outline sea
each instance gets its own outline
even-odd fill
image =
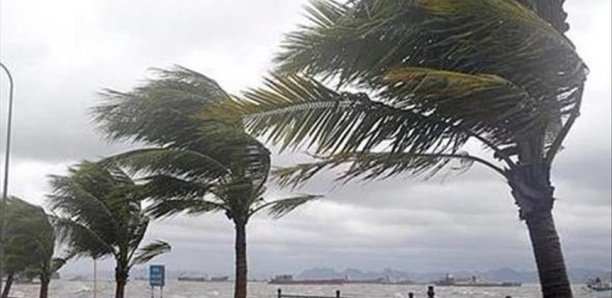
[[[427,285],[362,285],[352,284],[338,286],[300,285],[280,286],[282,293],[289,295],[305,295],[329,297],[335,297],[336,290],[340,290],[341,297],[356,298],[408,298],[408,293],[413,292],[416,298],[426,298]],[[174,298],[233,298],[233,282],[170,282],[164,288],[162,297],[159,288],[152,292],[146,281],[130,281],[127,287],[126,298],[149,298],[153,297]],[[479,288],[461,287],[435,287],[436,298],[490,298],[497,297],[504,298],[508,296],[515,298],[534,298],[541,297],[538,285],[525,284],[520,287]],[[89,281],[52,280],[49,298],[93,298],[93,283]],[[248,288],[248,297],[253,298],[276,298],[279,286],[268,284],[264,282],[250,282]],[[18,298],[38,298],[38,285],[32,284],[18,284],[13,286],[10,296]],[[583,285],[574,285],[574,294],[575,298],[612,298],[612,292],[593,292]],[[95,298],[114,298],[114,283],[97,281]]]

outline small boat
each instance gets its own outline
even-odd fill
[[[612,284],[609,282],[605,282],[600,278],[599,277],[594,280],[587,282],[587,287],[592,290],[597,292],[612,291]]]
[[[346,283],[346,279],[309,279],[299,280],[293,279],[293,275],[279,275],[269,281],[268,284],[283,285],[341,285]]]

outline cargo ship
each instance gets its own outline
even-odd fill
[[[215,277],[211,277],[209,280],[205,275],[204,277],[186,276],[181,276],[177,277],[178,281],[199,282],[225,282],[229,280],[229,277],[227,276]]]
[[[446,275],[445,278],[434,282],[435,285],[440,286],[466,287],[519,287],[523,284],[515,282],[483,282],[478,280],[475,276],[471,276],[471,278],[467,279],[457,279],[450,275]]]
[[[347,283],[346,279],[307,279],[299,280],[293,279],[293,275],[278,275],[272,279],[268,282],[269,284],[282,285],[341,285]]]

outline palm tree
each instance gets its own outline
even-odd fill
[[[231,98],[205,112],[209,119],[243,117],[247,130],[284,147],[304,145],[315,148],[319,161],[278,171],[279,180],[286,184],[300,184],[322,169],[346,163],[351,165],[342,177],[372,179],[404,173],[433,175],[453,161],[463,168],[477,162],[490,168],[507,180],[519,209],[520,218],[526,221],[534,252],[544,297],[572,297],[559,240],[552,217],[554,197],[550,177],[551,165],[571,127],[578,116],[587,69],[570,42],[563,34],[567,28],[561,1],[523,0],[452,1],[356,0],[343,4],[329,0],[319,0],[308,8],[311,24],[289,34],[277,59],[277,74],[267,81],[267,87],[246,93],[243,99]],[[464,150],[466,142],[479,142],[492,154],[491,158]],[[335,89],[324,84],[334,82]]]
[[[143,197],[140,192],[140,186],[135,183],[130,176],[119,167],[111,164],[103,166],[92,162],[84,161],[75,166],[70,168],[67,176],[51,175],[52,194],[48,196],[51,208],[59,215],[52,220],[59,233],[59,240],[67,245],[71,254],[78,256],[89,256],[96,258],[111,256],[116,260],[115,275],[116,287],[115,298],[123,298],[130,269],[135,265],[143,264],[159,255],[169,251],[171,246],[166,242],[156,241],[143,246],[141,244],[147,230],[150,220],[143,210]]]
[[[44,211],[41,207],[30,204],[18,198],[11,197],[7,205],[7,220],[8,224],[7,231],[8,235],[7,239],[6,254],[7,273],[8,273],[6,286],[2,294],[3,298],[8,297],[13,280],[16,275],[24,277],[35,277],[39,278],[41,286],[40,287],[39,297],[44,298],[48,297],[48,290],[52,274],[56,272],[66,262],[68,258],[53,258],[56,240],[54,229],[50,222],[49,216]]]
[[[36,241],[34,241],[36,229],[34,227],[36,223],[31,217],[23,217],[29,210],[31,205],[15,197],[10,197],[7,201],[5,214],[7,223],[6,230],[6,240],[4,257],[5,271],[7,275],[6,283],[2,293],[2,298],[8,297],[15,277],[20,274],[26,271],[27,268],[33,264],[35,260],[32,256],[32,252],[37,251],[37,246]]]
[[[150,148],[138,149],[111,157],[109,161],[120,163],[133,171],[143,174],[143,194],[153,200],[147,211],[154,217],[166,217],[180,213],[199,214],[222,211],[233,222],[235,229],[235,298],[247,297],[247,273],[246,226],[253,215],[264,210],[277,219],[301,205],[318,197],[310,195],[302,195],[267,202],[263,197],[270,166],[269,152],[261,143],[244,133],[240,123],[235,122],[204,121],[197,116],[210,105],[231,98],[215,81],[201,74],[182,67],[177,67],[171,70],[158,70],[159,77],[127,93],[107,90],[103,94],[105,102],[93,110],[95,119],[107,136],[116,140],[125,139],[147,144]]]

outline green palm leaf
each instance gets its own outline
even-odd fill
[[[147,244],[147,245],[140,249],[138,253],[133,257],[131,265],[137,265],[146,263],[157,256],[170,251],[172,247],[167,243],[159,240],[152,243]]]
[[[224,165],[213,157],[200,152],[184,149],[162,148],[147,148],[129,151],[106,158],[103,163],[109,162],[122,164],[135,172],[142,172],[146,174],[159,172],[171,175],[183,176],[196,179],[200,179],[204,181],[213,181],[227,174],[229,170],[227,166]]]
[[[206,184],[195,181],[186,180],[173,176],[160,174],[158,175],[154,175],[143,178],[144,183],[142,186],[142,192],[143,196],[156,200],[172,198],[195,198],[202,197],[208,194],[211,186],[210,184]]]
[[[167,198],[155,200],[146,210],[148,214],[155,218],[162,218],[172,216],[180,213],[195,214],[223,211],[229,208],[220,203],[201,198],[188,198],[180,197],[178,198]]]
[[[313,195],[308,195],[304,194],[298,196],[282,199],[275,200],[264,204],[253,210],[252,213],[256,213],[258,211],[266,209],[271,216],[275,219],[281,218],[295,209],[300,206],[311,201],[321,198],[321,196]]]
[[[198,124],[192,119],[193,115],[210,103],[219,101],[229,96],[219,86],[216,82],[198,73],[177,65],[173,70],[154,70],[160,79],[152,80],[128,93],[107,90],[101,94],[104,102],[92,110],[94,119],[106,136],[112,139],[129,139],[162,145],[171,144],[189,147],[191,136],[196,135],[199,128]],[[175,130],[180,126],[182,130]]]
[[[355,179],[370,180],[387,178],[398,175],[404,174],[417,176],[422,175],[429,178],[445,169],[452,171],[464,171],[470,168],[476,161],[497,171],[502,175],[506,175],[504,170],[485,160],[464,152],[459,152],[452,154],[432,154],[397,152],[355,152],[336,154],[331,156],[317,157],[318,161],[277,169],[272,173],[276,181],[282,186],[296,187],[302,185],[318,173],[327,169],[340,169],[341,173],[335,180],[345,182]]]
[[[399,67],[415,67],[436,69],[468,74],[490,74],[498,76],[526,91],[538,103],[542,113],[548,114],[547,121],[536,134],[545,136],[544,148],[550,149],[551,160],[568,130],[562,130],[561,126],[571,127],[579,109],[587,68],[576,53],[573,45],[560,33],[566,30],[565,20],[553,12],[562,10],[559,3],[546,3],[542,1],[532,1],[525,6],[515,1],[499,0],[458,1],[448,0],[424,0],[414,1],[392,0],[369,0],[353,1],[345,5],[326,0],[313,2],[309,16],[313,23],[288,35],[283,51],[276,60],[280,72],[291,74],[301,72],[326,78],[338,78],[342,86],[354,82],[375,89],[386,88],[385,78],[389,72]],[[546,20],[541,19],[530,7],[542,15]]]
[[[68,245],[69,254],[77,256],[89,256],[96,258],[111,254],[116,254],[116,250],[111,246],[115,243],[109,243],[104,235],[93,229],[69,219],[58,217],[54,217],[52,220],[58,236],[59,241]]]
[[[373,101],[364,93],[335,92],[316,81],[302,78],[298,76],[278,77],[268,81],[266,89],[257,89],[245,94],[245,100],[235,99],[210,108],[205,113],[205,117],[245,117],[245,127],[255,135],[263,136],[273,143],[280,144],[282,149],[290,146],[297,147],[301,145],[316,146],[318,153],[329,153],[363,151],[388,146],[392,152],[453,153],[471,137],[478,138],[494,150],[497,146],[513,144],[517,135],[526,134],[545,117],[537,112],[536,104],[523,90],[496,76],[484,75],[471,75],[417,68],[395,70],[387,77],[390,87],[382,91],[382,101]]]
[[[362,0],[343,5],[333,1],[314,1],[309,11],[309,18],[314,22],[289,35],[284,45],[284,50],[276,59],[282,72],[293,73],[303,71],[312,75],[339,76],[342,82],[359,81],[363,83],[381,82],[390,69],[401,66],[426,67],[468,73],[489,73],[503,77],[524,88],[534,95],[549,91],[558,95],[558,90],[538,90],[537,86],[547,86],[546,82],[566,82],[562,85],[569,88],[582,84],[584,77],[584,65],[575,52],[572,44],[531,10],[513,1],[500,0],[482,1],[423,0],[419,1],[387,0]]]

